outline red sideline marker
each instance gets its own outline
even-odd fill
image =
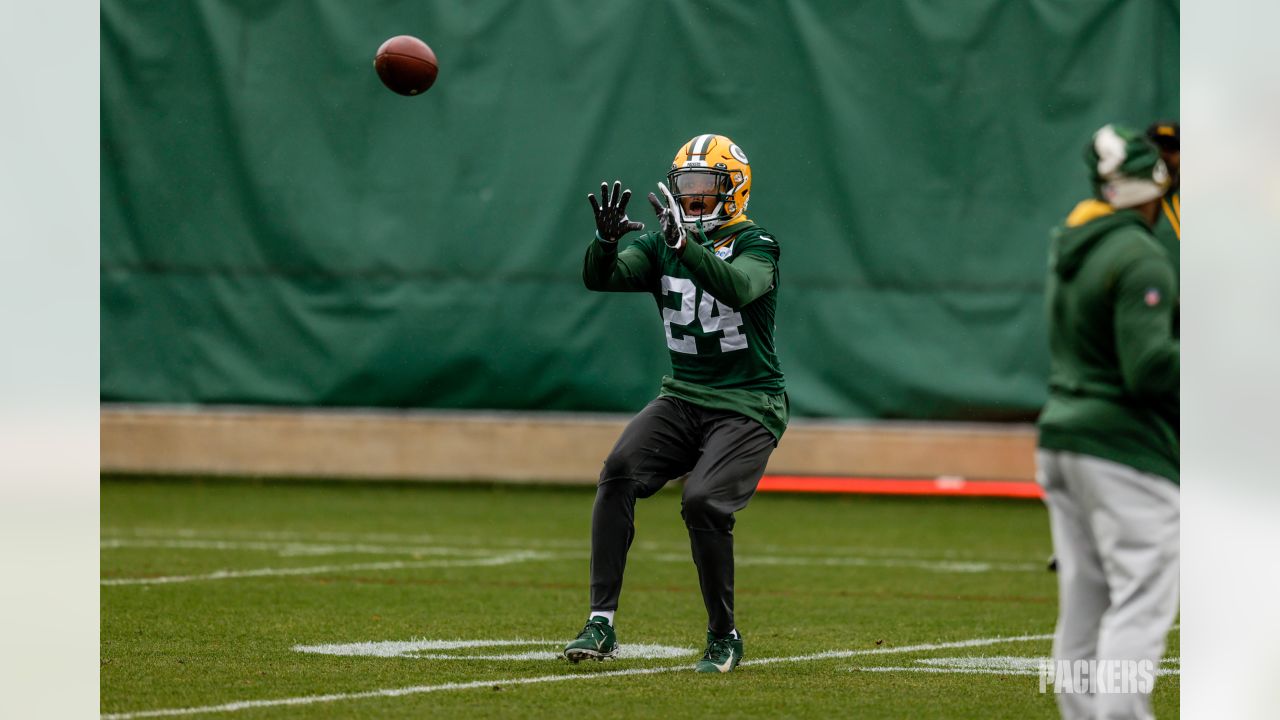
[[[767,475],[762,478],[757,489],[762,492],[860,493],[868,494],[1035,498],[1043,498],[1043,493],[1038,483],[1021,481],[996,481],[968,480],[956,477],[942,477],[926,479]]]

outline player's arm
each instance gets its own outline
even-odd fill
[[[1179,396],[1180,360],[1180,346],[1173,334],[1173,316],[1176,285],[1172,268],[1167,259],[1153,253],[1135,259],[1121,271],[1114,286],[1114,322],[1117,353],[1126,390],[1141,401],[1163,412],[1176,412]]]
[[[652,192],[648,196],[661,226],[664,242],[677,253],[683,263],[701,286],[715,298],[735,308],[742,308],[765,293],[774,285],[776,269],[776,245],[773,258],[766,252],[744,252],[731,262],[722,262],[712,252],[696,242],[687,242],[688,233],[681,224],[676,214],[678,207],[666,185],[660,182],[658,186],[667,201],[665,207]]]
[[[651,289],[653,263],[648,253],[635,243],[620,252],[618,248],[619,242],[606,242],[597,235],[591,242],[587,249],[583,269],[583,280],[586,287],[594,291],[643,291]]]
[[[734,308],[742,308],[766,293],[773,286],[776,265],[773,259],[759,253],[747,252],[728,262],[722,261],[704,246],[695,242],[687,242],[677,251],[682,262],[694,277],[698,284],[719,300]]]
[[[583,280],[588,289],[598,291],[635,291],[648,289],[652,266],[651,257],[641,248],[634,245],[619,253],[618,246],[620,238],[628,232],[643,229],[643,224],[629,220],[625,213],[632,191],[622,189],[620,181],[615,181],[612,194],[607,183],[601,184],[601,198],[598,202],[594,194],[589,194],[588,199],[594,214],[596,225],[596,235],[589,245],[584,259]]]

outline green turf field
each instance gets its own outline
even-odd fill
[[[706,676],[688,671],[702,649],[706,622],[675,491],[665,491],[637,506],[637,532],[617,620],[620,641],[633,657],[574,666],[551,657],[586,620],[590,490],[490,486],[150,481],[117,479],[102,481],[101,708],[110,717],[345,718],[456,717],[715,717],[1056,718],[1053,694],[1040,694],[1034,659],[1048,654],[1056,604],[1055,579],[1042,566],[1050,551],[1046,514],[1039,502],[761,495],[738,518],[737,618],[746,641],[746,661],[730,675]],[[1162,719],[1178,715],[1178,677],[1169,674],[1157,683],[1156,710]],[[1178,658],[1177,630],[1170,636],[1169,658]]]

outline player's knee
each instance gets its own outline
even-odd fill
[[[709,494],[697,492],[687,492],[682,500],[682,508],[681,513],[687,527],[694,529],[708,529],[723,530],[732,528],[733,520],[733,513],[725,510],[719,506]]]
[[[634,480],[638,478],[639,464],[638,460],[634,455],[616,451],[610,453],[604,463],[599,479],[601,485],[612,481],[624,479]]]
[[[604,507],[612,508],[633,507],[637,497],[636,484],[624,477],[611,480],[602,480],[597,486],[597,492],[595,501],[597,508]]]

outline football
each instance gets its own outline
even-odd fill
[[[438,72],[438,62],[435,54],[425,42],[413,36],[401,35],[388,39],[378,48],[374,62],[375,70],[385,86],[399,94],[409,96],[417,95],[429,89],[436,80]]]

